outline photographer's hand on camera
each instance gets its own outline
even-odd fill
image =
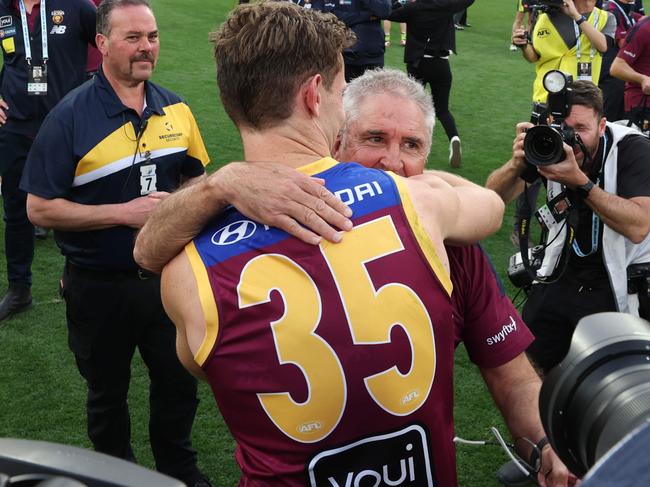
[[[577,162],[574,150],[568,144],[564,143],[565,159],[558,163],[545,166],[538,166],[537,169],[540,175],[548,180],[557,182],[566,185],[570,190],[576,187],[587,183],[589,179],[585,173],[581,169]]]
[[[577,20],[581,17],[581,13],[577,9],[574,4],[573,0],[565,0],[559,10],[566,15],[571,17],[575,20]]]
[[[579,484],[577,477],[573,474],[569,472],[567,468],[554,451],[549,444],[542,449],[542,462],[537,477],[537,481],[540,487],[571,487]]]
[[[531,122],[519,122],[516,127],[516,134],[515,138],[513,142],[513,150],[512,159],[514,164],[523,172],[526,167],[525,155],[524,150],[524,142],[526,131],[534,126]]]
[[[531,36],[530,32],[526,30],[521,26],[513,31],[511,40],[512,44],[516,46],[521,49],[523,55],[526,60],[532,63],[537,61],[539,57],[532,45]]]
[[[523,27],[519,27],[513,31],[511,40],[514,45],[520,48],[525,48],[529,44],[528,33]]]

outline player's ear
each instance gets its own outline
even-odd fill
[[[321,94],[322,82],[322,76],[319,74],[315,74],[306,80],[301,87],[302,98],[303,98],[306,110],[314,117],[319,117],[322,98]]]

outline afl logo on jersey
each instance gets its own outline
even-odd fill
[[[234,222],[214,233],[211,239],[212,243],[219,246],[231,245],[248,238],[252,236],[257,228],[257,225],[253,222],[249,220],[239,220],[241,221]]]

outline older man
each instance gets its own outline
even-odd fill
[[[455,291],[454,296],[457,312],[457,339],[463,341],[471,358],[479,367],[484,379],[514,438],[526,437],[538,444],[545,438],[537,407],[537,399],[541,383],[523,352],[530,343],[530,335],[525,325],[505,294],[485,253],[478,245],[467,247],[446,246]],[[431,100],[419,84],[398,70],[378,70],[368,72],[348,85],[344,94],[345,124],[336,146],[336,158],[345,161],[355,161],[366,166],[395,172],[408,177],[423,173],[431,145],[434,116]],[[537,478],[541,485],[566,485],[568,472],[549,447],[543,450],[542,470]],[[495,342],[490,338],[499,334],[506,322],[514,325],[503,341]],[[523,457],[535,460],[539,451],[520,444]],[[451,180],[457,176],[439,171],[430,171],[444,179]],[[553,467],[549,477],[541,477]]]

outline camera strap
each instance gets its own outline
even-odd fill
[[[563,225],[566,225],[565,239],[560,256],[551,274],[544,276],[539,276],[536,271],[531,268],[529,256],[529,242],[530,226],[532,214],[532,209],[528,201],[527,194],[527,183],[524,188],[524,201],[520,209],[520,216],[518,228],[519,248],[523,266],[530,277],[534,281],[545,284],[549,284],[558,280],[563,274],[566,269],[569,260],[570,252],[575,236],[575,228],[577,227],[578,213],[573,209],[569,209],[568,214]],[[542,228],[540,242],[546,247],[551,243],[546,241],[550,232],[546,228]]]
[[[650,263],[638,263],[636,264],[632,264],[627,267],[628,294],[637,294],[639,305],[638,312],[640,317],[650,321],[650,297],[649,293],[650,279]]]

